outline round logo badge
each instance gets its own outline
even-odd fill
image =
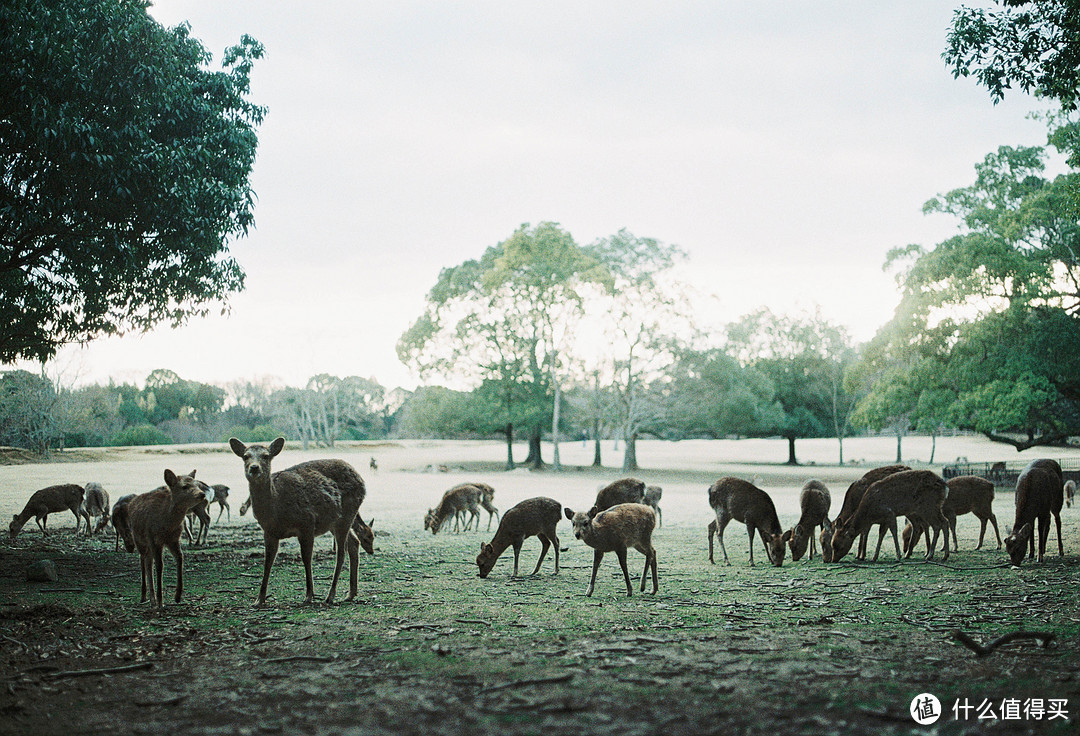
[[[909,711],[914,721],[921,725],[929,725],[937,722],[942,714],[940,700],[932,694],[924,693],[915,697],[912,701],[910,705]]]

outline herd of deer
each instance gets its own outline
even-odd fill
[[[956,517],[971,512],[982,522],[977,550],[982,547],[987,523],[993,524],[999,550],[1003,542],[992,509],[994,484],[977,476],[963,476],[946,481],[931,471],[890,464],[870,471],[849,486],[838,517],[829,520],[830,493],[820,481],[808,480],[800,494],[801,517],[791,530],[782,529],[771,497],[752,483],[733,477],[720,478],[708,490],[708,501],[716,516],[708,526],[709,562],[714,562],[712,537],[717,536],[725,563],[730,564],[722,536],[730,520],[745,523],[749,537],[751,566],[755,534],[759,535],[771,564],[781,566],[788,546],[796,562],[808,551],[813,559],[817,528],[824,562],[840,561],[859,538],[856,559],[865,559],[870,528],[880,526],[875,561],[887,532],[891,532],[899,561],[910,555],[925,532],[928,560],[933,556],[939,536],[943,537],[943,559],[948,559],[950,530],[956,550]],[[482,544],[476,560],[480,577],[485,579],[508,546],[514,549],[513,577],[518,575],[520,550],[526,537],[537,536],[543,546],[532,574],[537,574],[550,546],[554,548],[556,575],[560,550],[556,527],[563,516],[571,522],[574,536],[595,550],[587,597],[592,595],[603,554],[614,551],[621,566],[628,595],[633,595],[626,555],[631,547],[646,557],[639,590],[643,592],[651,569],[653,594],[658,590],[657,555],[651,538],[660,516],[661,489],[631,477],[601,487],[592,508],[578,513],[547,497],[528,498],[499,516],[492,486],[480,482],[455,485],[425,517],[425,528],[436,534],[452,516],[457,530],[479,529],[481,507],[499,522],[492,542]],[[364,481],[350,464],[336,459],[312,460],[272,473],[271,462],[282,450],[286,440],[279,438],[266,447],[229,440],[232,451],[241,458],[250,493],[240,512],[250,509],[264,533],[264,568],[256,606],[265,605],[270,574],[281,539],[297,537],[305,570],[307,603],[315,601],[312,562],[314,539],[328,531],[334,536],[336,564],[326,603],[333,602],[347,552],[350,565],[350,601],[357,595],[359,547],[374,554],[372,522],[364,522],[358,511],[367,493]],[[84,518],[90,535],[111,523],[128,551],[141,553],[142,603],[162,607],[162,551],[168,547],[177,565],[176,603],[183,593],[183,558],[179,539],[193,516],[204,524],[192,542],[204,540],[212,501],[228,512],[228,488],[165,470],[165,485],[147,493],[122,496],[109,511],[109,496],[99,483],[55,485],[35,492],[8,528],[13,539],[31,517],[45,534],[48,514],[70,509],[77,518],[76,534]],[[1035,531],[1039,534],[1038,561],[1043,559],[1052,516],[1056,520],[1059,554],[1063,556],[1060,515],[1064,499],[1071,506],[1076,484],[1064,481],[1060,465],[1054,460],[1035,460],[1021,474],[1017,482],[1015,522],[1004,544],[1014,565],[1035,554]],[[897,518],[907,516],[907,527],[898,535]]]

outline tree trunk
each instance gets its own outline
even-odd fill
[[[594,456],[592,466],[597,468],[602,467],[601,456],[601,443],[599,435],[599,420],[594,420],[593,438],[594,440]]]
[[[896,458],[895,462],[898,464],[902,463],[902,435],[899,431],[897,434],[897,445]]]
[[[513,449],[512,445],[513,439],[513,423],[508,423],[505,427],[504,432],[506,437],[507,455],[507,459],[506,470],[513,470],[515,466],[513,458]]]
[[[554,399],[552,425],[553,455],[553,459],[552,466],[555,471],[561,471],[559,440],[560,405],[561,401],[561,388],[554,374],[554,368],[552,371],[552,381],[554,384]]]
[[[839,465],[843,466],[844,462],[843,443],[843,438],[838,436],[839,450]]]
[[[622,470],[625,472],[636,472],[639,468],[636,456],[636,445],[637,433],[635,432],[628,435],[625,439],[625,449]]]
[[[936,451],[936,440],[937,436],[936,432],[931,434],[932,443],[931,446],[931,452],[929,460],[929,464],[933,464]]]
[[[787,436],[789,451],[789,456],[786,464],[791,465],[798,465],[796,457],[795,447],[796,437],[792,435]]]
[[[528,439],[529,447],[529,453],[525,463],[533,469],[542,469],[544,465],[541,454],[541,431],[539,427],[533,427],[529,429]]]
[[[593,428],[594,452],[593,467],[602,467],[601,456],[600,427],[600,405],[599,382],[599,371],[594,371],[594,407]]]

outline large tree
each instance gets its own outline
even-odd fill
[[[1035,147],[1001,147],[976,166],[975,183],[932,199],[924,209],[961,218],[962,232],[929,250],[914,245],[890,253],[890,263],[900,264],[904,296],[893,320],[878,335],[872,352],[909,368],[903,380],[911,387],[907,401],[924,412],[1022,450],[1036,445],[1061,445],[1080,431],[1080,366],[1074,358],[1080,351],[1080,229],[1071,213],[1073,194],[1080,182],[1075,172],[1049,179],[1043,173],[1046,151]]]
[[[523,225],[506,240],[487,249],[481,258],[441,270],[437,283],[428,294],[426,311],[400,338],[397,348],[400,360],[420,371],[422,376],[465,376],[477,384],[486,380],[501,382],[506,400],[506,430],[509,466],[513,465],[510,445],[515,421],[525,424],[529,443],[528,464],[541,467],[540,442],[546,419],[554,417],[556,433],[564,341],[582,310],[581,285],[606,279],[606,269],[558,225],[547,221],[536,226]]]
[[[249,181],[257,146],[256,128],[266,112],[249,101],[249,74],[263,47],[249,36],[225,52],[222,72],[207,69],[211,57],[185,24],[168,30],[149,17],[147,0],[13,0],[0,4],[0,258],[0,362],[50,358],[61,345],[105,334],[147,329],[164,321],[175,325],[202,314],[243,286],[243,271],[227,250],[228,240],[246,233],[253,223],[254,194]]]

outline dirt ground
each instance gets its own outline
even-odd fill
[[[1045,562],[1011,568],[989,529],[987,545],[975,552],[979,524],[969,516],[959,520],[960,551],[944,562],[896,561],[888,541],[878,563],[804,561],[769,567],[759,544],[750,568],[745,527],[734,522],[724,536],[732,565],[709,565],[705,529],[712,516],[704,495],[711,480],[727,474],[754,479],[772,495],[785,528],[797,520],[799,486],[816,476],[831,488],[835,515],[847,485],[871,466],[894,461],[895,440],[848,440],[844,452],[860,464],[835,467],[836,441],[800,442],[800,468],[783,467],[787,445],[771,441],[642,443],[640,478],[663,486],[663,524],[654,534],[660,568],[660,593],[626,595],[616,560],[605,558],[593,598],[584,597],[593,555],[562,522],[559,574],[550,554],[538,576],[511,579],[512,551],[506,553],[485,581],[476,576],[476,548],[495,531],[425,533],[421,518],[447,488],[465,480],[486,480],[496,488],[495,505],[504,510],[528,496],[549,495],[570,508],[587,508],[600,484],[623,475],[616,469],[585,469],[593,450],[576,442],[562,445],[563,472],[502,471],[505,448],[497,443],[413,442],[345,445],[332,451],[287,448],[278,467],[320,456],[341,456],[358,467],[369,485],[363,512],[378,532],[375,556],[362,556],[357,601],[304,606],[302,569],[295,541],[284,542],[271,578],[269,607],[253,609],[262,566],[262,531],[236,511],[247,494],[239,460],[222,446],[69,452],[60,462],[0,465],[0,513],[15,514],[33,490],[55,483],[99,480],[114,498],[158,486],[165,467],[231,486],[232,515],[212,527],[205,547],[185,547],[185,598],[171,603],[176,568],[166,556],[166,609],[157,613],[139,604],[138,556],[115,551],[111,529],[98,538],[75,537],[71,514],[51,515],[47,538],[30,522],[19,537],[0,546],[0,733],[370,734],[935,733],[1075,734],[1080,701],[1080,508],[1063,511],[1065,557],[1058,557],[1053,535]],[[1020,460],[1014,451],[967,437],[938,441],[937,459]],[[1055,635],[1048,647],[1023,639],[980,658],[953,638],[958,628],[984,643],[1012,631],[1041,631]],[[913,721],[907,707],[922,692],[938,696],[944,715],[925,729]],[[325,595],[333,566],[328,536],[316,546],[316,591]],[[26,566],[45,557],[56,562],[61,578],[54,583],[27,583]],[[1002,536],[1012,524],[1012,493],[999,491],[994,506]],[[908,439],[909,464],[930,458],[928,440]],[[521,572],[531,572],[540,545],[532,538],[522,551]],[[630,552],[631,575],[641,572],[642,556]],[[606,463],[620,459],[605,443]]]

